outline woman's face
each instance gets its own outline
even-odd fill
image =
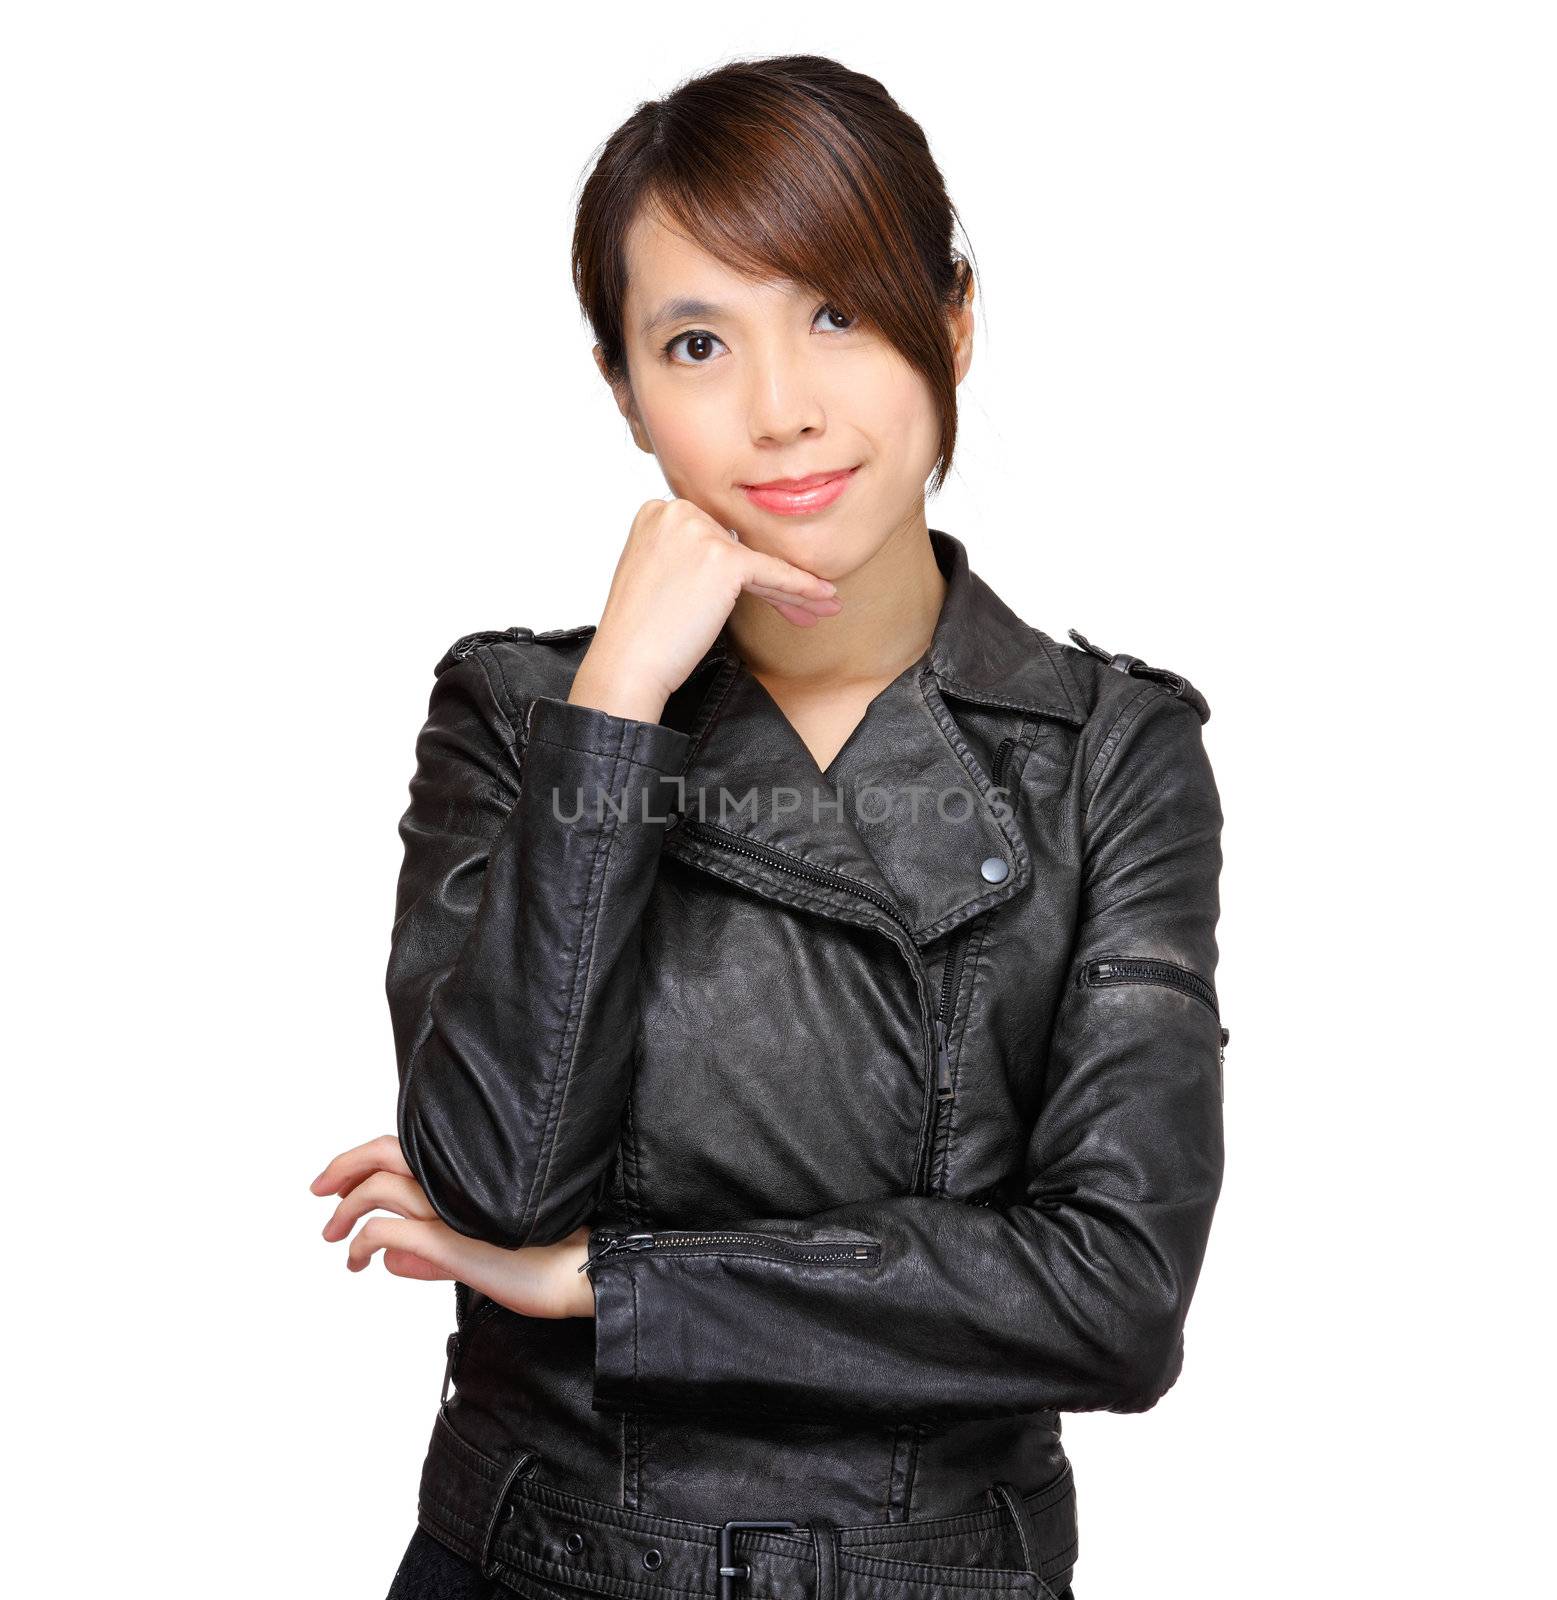
[[[669,488],[739,534],[744,542],[834,581],[860,567],[901,529],[924,526],[924,487],[939,450],[939,424],[927,383],[884,338],[847,320],[847,308],[832,308],[814,291],[781,279],[758,283],[741,276],[646,212],[636,220],[626,240],[628,287],[623,322],[630,383],[615,395],[640,447],[656,455]],[[790,508],[754,501],[744,486],[841,470],[855,468],[841,493]],[[959,383],[971,355],[971,299],[955,321]]]

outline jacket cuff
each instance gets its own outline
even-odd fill
[[[532,698],[526,717],[526,743],[551,745],[602,758],[621,758],[671,776],[682,771],[691,741],[689,735],[661,723],[619,716],[601,709],[546,695]]]
[[[630,1271],[589,1271],[595,1294],[595,1363],[592,1408],[597,1411],[618,1411],[634,1408],[638,1335],[635,1284]],[[592,1232],[587,1250],[592,1259],[602,1245],[599,1231]]]

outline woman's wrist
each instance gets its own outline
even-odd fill
[[[588,1258],[588,1236],[579,1244],[571,1247],[562,1254],[562,1267],[567,1280],[566,1291],[567,1315],[592,1318],[595,1314],[595,1299],[593,1282],[589,1273],[581,1269]]]
[[[591,663],[587,656],[575,674],[568,696],[570,703],[587,705],[616,716],[648,722],[659,722],[669,696],[653,684],[646,674],[601,663]]]

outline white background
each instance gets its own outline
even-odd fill
[[[731,56],[816,50],[879,77],[925,128],[973,244],[981,310],[955,473],[928,513],[1028,621],[1187,673],[1214,707],[1206,733],[1227,813],[1219,985],[1227,1024],[1227,1179],[1175,1389],[1143,1416],[1066,1416],[1082,1521],[1078,1598],[1538,1593],[1549,1583],[1551,1172],[1549,629],[1554,417],[1553,42],[1545,6],[1365,3],[907,7],[643,8],[325,3],[70,5],[10,6],[0,36],[8,764],[6,1113],[12,1593],[107,1593],[148,1572],[160,1594],[382,1596],[408,1537],[452,1312],[451,1287],[348,1272],[307,1183],[335,1151],[393,1128],[395,1065],[382,986],[407,780],[437,657],[464,630],[593,621],[634,509],[666,486],[630,441],[594,368],[566,269],[572,198],[596,146],[638,103]]]

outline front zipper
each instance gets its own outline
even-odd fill
[[[1078,972],[1078,987],[1101,987],[1130,982],[1144,982],[1162,984],[1193,996],[1219,1017],[1218,1003],[1212,986],[1190,969],[1162,959],[1138,957],[1104,957],[1087,961]]]
[[[954,937],[946,959],[934,1021],[937,1044],[938,1083],[936,1115],[931,1138],[932,1160],[942,1115],[948,1113],[954,1096],[949,1048],[949,1034],[961,981],[961,971],[966,950],[979,918],[972,918],[963,926]],[[1008,735],[999,744],[993,766],[993,785],[1000,787],[1005,761],[1017,741]]]
[[[873,889],[837,872],[794,859],[781,852],[741,838],[728,830],[698,818],[683,816],[679,824],[682,829],[716,840],[726,848],[749,855],[781,869],[826,885],[845,889],[875,903],[901,927],[912,943],[914,930],[899,908],[889,899]]]
[[[921,1149],[913,1192],[930,1192],[935,1149],[941,1118],[954,1097],[949,1050],[949,1032],[965,952],[978,918],[970,919],[956,935],[947,958],[937,1005],[931,1019],[934,1042],[935,1094],[927,1105],[927,1116],[921,1130]],[[677,813],[673,824],[718,841],[727,849],[742,853],[796,875],[862,896],[880,907],[904,931],[923,990],[925,974],[912,927],[893,902],[872,889],[836,872],[792,859],[780,852],[759,846],[713,824]],[[1007,735],[999,744],[993,766],[993,785],[999,788],[1006,759],[1018,741]]]
[[[654,1250],[702,1249],[723,1244],[757,1246],[742,1253],[815,1263],[828,1261],[874,1263],[879,1257],[880,1246],[875,1242],[857,1242],[845,1241],[804,1245],[773,1235],[749,1231],[687,1232],[673,1230],[641,1231],[618,1234],[610,1230],[601,1230],[600,1234],[607,1242],[576,1269],[583,1271],[613,1254]]]
[[[914,971],[922,1012],[926,1010],[925,999],[929,982],[914,936],[914,928],[894,902],[875,890],[840,873],[791,858],[783,852],[746,840],[719,826],[682,814],[677,824],[679,828],[791,874],[859,896],[880,907],[905,936],[899,945]],[[928,1193],[929,1168],[933,1155],[936,1097],[927,1095],[921,1125],[915,1173],[911,1193]],[[931,1069],[931,1078],[938,1078],[945,1053],[944,1029],[934,1017],[930,1019],[935,1045],[935,1059]]]

